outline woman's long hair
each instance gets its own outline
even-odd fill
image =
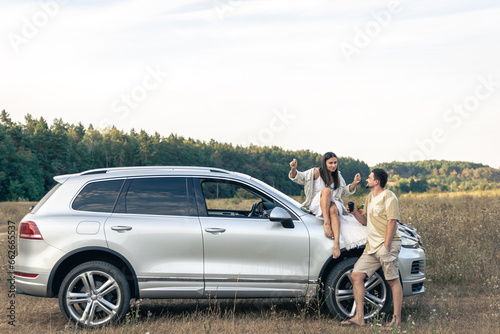
[[[338,159],[336,155],[332,152],[328,152],[323,155],[320,169],[319,170],[320,175],[326,186],[330,186],[333,182],[334,186],[334,190],[336,190],[339,186],[339,170],[338,166],[334,173],[330,172],[329,172],[326,165],[326,161],[334,157]]]

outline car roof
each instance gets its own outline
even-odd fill
[[[212,167],[184,166],[133,166],[131,167],[121,167],[103,168],[88,170],[80,173],[60,175],[54,177],[54,180],[59,183],[63,183],[70,178],[82,177],[87,176],[92,177],[94,174],[96,179],[100,178],[117,177],[144,176],[149,175],[179,175],[181,174],[186,175],[186,171],[190,175],[212,175],[215,173],[238,176],[249,179],[250,176],[240,173],[233,172],[218,168]]]

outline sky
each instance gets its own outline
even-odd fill
[[[471,161],[499,168],[500,116],[500,2],[491,0],[211,0],[71,1],[67,0],[15,1],[0,0],[0,110],[5,109],[15,122],[23,122],[26,114],[45,118],[50,125],[56,118],[101,129],[113,126],[128,133],[132,129],[168,136],[172,133],[205,141],[213,140],[240,145],[278,146],[288,150],[308,150],[319,153],[333,151],[338,155],[362,160],[371,166],[381,162],[425,160],[429,159]]]

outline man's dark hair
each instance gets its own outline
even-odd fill
[[[383,169],[379,168],[376,168],[372,170],[372,171],[375,180],[379,180],[381,188],[385,188],[386,185],[388,180],[388,176],[387,172]]]

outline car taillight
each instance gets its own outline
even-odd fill
[[[26,239],[42,240],[43,238],[35,222],[29,221],[27,222],[21,222],[19,226],[19,238]]]

